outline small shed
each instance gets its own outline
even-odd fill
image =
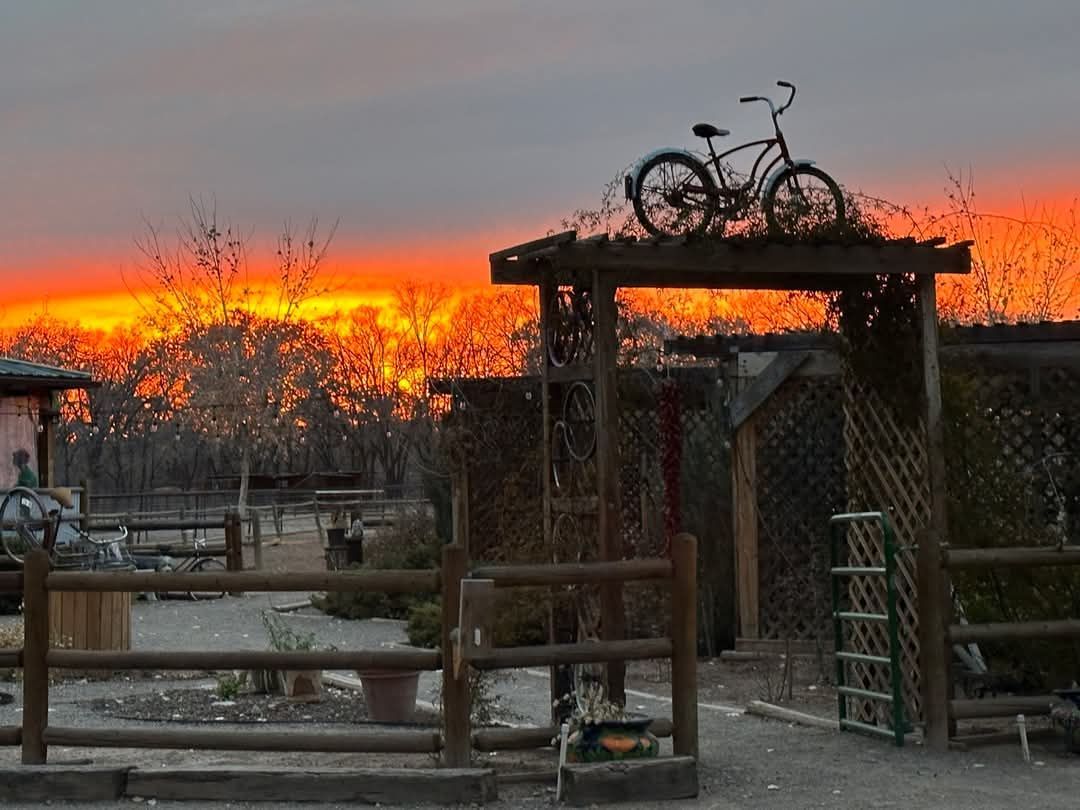
[[[0,357],[0,457],[10,458],[10,453],[22,447],[30,453],[30,466],[37,473],[41,487],[56,485],[54,470],[56,423],[59,416],[59,395],[62,391],[88,388],[97,385],[89,373],[6,357]],[[18,473],[13,465],[0,463],[0,487],[7,489],[15,485]]]

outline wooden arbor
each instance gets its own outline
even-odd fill
[[[544,360],[542,375],[545,474],[543,491],[544,539],[556,554],[565,543],[564,530],[571,526],[583,544],[591,535],[601,560],[617,560],[623,558],[618,481],[617,398],[614,372],[618,356],[616,291],[621,287],[833,291],[881,274],[912,274],[919,279],[925,398],[926,458],[925,479],[931,505],[919,544],[920,640],[924,709],[929,743],[937,747],[947,747],[947,584],[939,566],[940,548],[946,533],[945,469],[942,433],[935,278],[938,274],[970,272],[968,245],[941,246],[943,241],[898,240],[877,244],[834,244],[755,242],[728,242],[717,240],[610,240],[604,236],[580,239],[570,231],[495,252],[490,257],[491,281],[496,284],[530,285],[538,287]],[[601,634],[606,641],[623,637],[624,618],[620,585],[609,582],[601,591]],[[619,700],[624,696],[622,667],[611,667],[608,673],[610,695]],[[580,404],[592,400],[592,414]]]

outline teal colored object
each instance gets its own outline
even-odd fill
[[[621,721],[605,721],[581,726],[569,735],[567,743],[567,762],[586,763],[657,757],[659,753],[659,740],[648,730],[653,718],[633,718]]]
[[[835,647],[835,657],[839,723],[840,729],[893,738],[897,747],[903,747],[905,733],[909,727],[905,719],[900,658],[899,625],[897,613],[896,576],[896,543],[890,521],[883,512],[835,514],[830,520],[830,568]],[[841,526],[860,522],[878,522],[882,528],[884,562],[882,566],[855,567],[839,565],[839,541],[842,536]],[[884,577],[886,590],[886,614],[875,614],[841,611],[843,591],[842,582],[854,577]],[[878,656],[844,649],[844,622],[881,622],[887,624],[889,656]],[[888,694],[847,686],[847,667],[849,663],[888,667],[890,686]],[[847,718],[847,700],[851,697],[884,702],[891,706],[891,729]]]

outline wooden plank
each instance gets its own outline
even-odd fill
[[[621,287],[697,287],[755,289],[820,289],[824,283],[836,289],[856,277],[885,274],[908,274],[929,277],[939,274],[965,274],[970,272],[970,251],[964,246],[945,248],[893,245],[831,245],[762,243],[753,245],[704,239],[690,244],[678,242],[593,245],[583,242],[513,262],[504,261],[491,263],[492,283],[537,284],[545,264],[561,275],[589,274],[595,271],[615,274],[614,283]]]
[[[1060,549],[1043,547],[1020,548],[943,549],[942,554],[942,563],[947,569],[1001,567],[1038,567],[1080,565],[1080,548],[1066,546]]]
[[[493,265],[506,259],[521,256],[545,248],[555,247],[575,241],[577,237],[576,230],[568,230],[556,234],[543,237],[500,250],[489,254],[489,260]]]
[[[594,355],[596,415],[596,483],[598,499],[597,525],[600,556],[601,561],[612,562],[623,559],[623,542],[621,508],[618,395],[616,374],[618,349],[616,286],[594,271],[592,282],[594,314]],[[607,581],[600,584],[601,638],[609,643],[625,638],[625,617],[621,582]],[[621,660],[611,660],[606,669],[608,699],[619,704],[625,704],[625,666]]]
[[[565,765],[561,770],[564,802],[573,806],[585,806],[604,803],[665,803],[673,800],[695,798],[699,791],[696,760],[690,756],[668,758],[629,760],[602,763]]]
[[[779,353],[763,373],[759,374],[749,386],[735,397],[730,406],[731,426],[737,430],[800,366],[810,358],[811,351],[792,351],[794,352]]]
[[[97,801],[115,801],[123,797],[128,771],[126,767],[81,766],[63,765],[40,765],[33,768],[0,768],[0,804],[16,804],[24,806],[29,802],[71,801],[81,806],[85,803]]]
[[[753,699],[747,706],[746,712],[751,715],[833,731],[839,731],[839,724],[836,718],[829,719],[808,714],[784,707]]]
[[[1011,696],[977,699],[958,699],[950,701],[951,716],[957,720],[1002,717],[1014,717],[1019,713],[1026,716],[1049,715],[1051,706],[1059,700],[1054,695],[1039,695],[1037,696]]]
[[[442,566],[444,585],[442,601],[442,626],[441,649],[446,651],[447,664],[442,669],[443,734],[444,738],[443,765],[449,768],[461,768],[469,766],[471,757],[470,698],[468,678],[468,669],[450,665],[450,651],[454,649],[453,629],[458,626],[462,597],[462,579],[465,574],[468,560],[466,549],[459,544],[461,528],[455,519],[454,527],[455,543],[443,549]],[[467,493],[455,492],[455,500],[467,497]]]
[[[673,538],[671,548],[674,576],[671,592],[672,596],[672,708],[674,727],[674,755],[679,756],[698,757],[697,622],[697,542],[695,537],[682,532]]]
[[[560,367],[556,367],[548,365],[547,370],[548,381],[551,383],[563,384],[578,381],[592,381],[595,375],[594,369],[590,366],[578,364],[571,364]]]
[[[789,652],[794,656],[816,656],[819,652],[815,642],[807,640],[795,640],[748,638],[737,637],[735,641],[735,652],[763,655],[784,655]],[[824,650],[826,656],[831,656],[831,650]]]
[[[146,729],[49,726],[43,735],[48,744],[76,747],[95,747],[295,752],[380,753],[436,753],[442,748],[439,730],[370,730],[346,732],[325,732],[267,731],[260,729],[233,731],[209,729]]]
[[[446,805],[476,805],[498,799],[494,771],[486,769],[412,768],[315,769],[290,767],[274,768],[219,766],[201,766],[189,768],[133,769],[127,775],[127,795],[179,801],[247,802],[251,801],[307,803],[312,801],[380,805],[412,805],[416,803]]]
[[[560,664],[606,663],[661,658],[670,658],[672,653],[672,643],[670,639],[632,639],[628,640],[587,642],[500,648],[492,650],[488,655],[474,658],[471,662],[473,666],[482,669],[518,668]]]
[[[598,497],[594,495],[589,496],[563,497],[555,497],[551,498],[551,509],[556,512],[578,515],[595,515],[598,509]]]
[[[0,592],[18,592],[23,590],[23,576],[21,571],[4,571],[0,573]]]
[[[639,559],[609,562],[524,565],[484,566],[473,570],[471,577],[492,580],[497,587],[517,587],[570,585],[613,582],[667,580],[672,577],[672,564],[670,560],[656,559]]]
[[[0,746],[16,746],[21,745],[22,735],[22,730],[20,726],[0,726]]]
[[[49,574],[47,580],[49,590],[54,591],[182,592],[197,591],[261,592],[326,591],[354,592],[369,591],[393,593],[439,591],[439,571],[387,570],[355,571],[274,573],[253,571],[213,573],[139,572],[54,572]]]
[[[757,443],[755,420],[751,419],[742,423],[734,437],[731,462],[734,535],[736,604],[739,637],[745,639],[756,639],[759,635],[759,605],[758,534],[756,455]]]
[[[24,565],[23,707],[22,714],[22,765],[43,765],[47,759],[47,745],[44,739],[44,732],[48,722],[49,694],[47,657],[49,650],[49,600],[46,585],[50,563],[48,552],[37,550],[26,555]]]
[[[95,650],[53,649],[47,653],[48,666],[63,668],[135,670],[144,669],[193,670],[197,671],[247,669],[377,669],[434,671],[441,667],[441,656],[438,650],[397,648],[393,649],[372,649],[348,651],[330,650],[305,651],[245,650],[210,651],[134,650]]]
[[[473,747],[480,751],[526,750],[551,747],[553,741],[559,736],[559,729],[553,725],[545,727],[503,728],[496,727],[479,729],[472,733]],[[672,737],[674,723],[668,718],[656,718],[650,725],[648,730],[658,738]]]
[[[917,553],[921,695],[926,731],[926,743],[931,750],[947,752],[951,724],[948,711],[952,690],[950,674],[951,651],[946,639],[946,631],[951,615],[951,599],[948,573],[941,567],[941,547],[947,540],[947,490],[943,417],[938,350],[938,320],[936,300],[936,277],[932,275],[919,278],[919,311],[921,323],[922,360],[926,407],[927,472],[930,495],[930,522],[920,539]]]
[[[948,627],[948,639],[955,644],[984,643],[991,641],[1017,641],[1080,638],[1080,618],[1069,620],[990,623],[974,624],[953,624]]]
[[[1006,731],[974,733],[957,735],[950,739],[950,749],[964,751],[974,747],[986,745],[1016,744],[1019,740],[1018,731],[1014,727],[1012,730]],[[1027,734],[1029,741],[1047,741],[1056,740],[1059,736],[1059,732],[1056,728],[1028,729]]]
[[[476,658],[483,658],[491,654],[493,645],[495,611],[494,590],[494,582],[489,579],[468,578],[462,581],[460,609],[458,627],[459,633],[457,649],[461,652],[455,656],[454,669],[465,668],[465,664]]]
[[[0,648],[0,668],[22,668],[22,648]]]

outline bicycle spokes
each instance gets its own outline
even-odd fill
[[[593,318],[591,293],[587,289],[575,288],[560,288],[555,291],[550,301],[547,322],[547,332],[548,354],[553,366],[560,367],[587,359],[592,349]]]

